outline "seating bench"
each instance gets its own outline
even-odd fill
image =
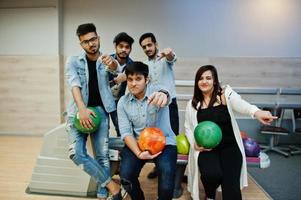
[[[118,137],[110,137],[109,139],[109,143],[111,167],[111,174],[114,175],[118,169],[120,160],[119,153],[122,149],[124,146],[124,142]],[[179,198],[182,194],[182,189],[181,184],[188,160],[188,155],[186,155],[178,154],[177,159],[177,165],[175,181],[174,198]],[[259,158],[247,157],[247,161],[248,167],[253,167],[266,168],[270,166],[270,162],[269,158],[267,154],[261,152]],[[149,160],[150,163],[153,160]]]

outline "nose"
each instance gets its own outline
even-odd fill
[[[205,79],[200,79],[199,82],[201,84],[203,84],[207,82]]]
[[[134,87],[136,85],[136,81],[134,79],[132,82],[131,80],[131,85]]]

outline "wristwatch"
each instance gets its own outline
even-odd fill
[[[169,92],[163,89],[162,89],[157,92],[161,92],[164,93],[167,97],[168,99],[169,97]]]

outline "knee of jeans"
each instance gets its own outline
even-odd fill
[[[174,176],[176,172],[176,168],[175,167],[173,168],[167,165],[162,165],[164,166],[157,166],[157,170],[159,171],[160,174],[161,172],[162,176],[168,178],[166,177]]]
[[[172,185],[174,185],[175,181],[175,177],[176,177],[175,171],[164,169],[166,170],[160,170],[159,175],[159,181],[161,181],[160,188],[161,186],[161,189],[165,190],[169,190]]]
[[[71,144],[70,143],[68,151],[68,155],[71,160],[73,160],[75,153],[75,142]]]
[[[77,165],[79,165],[83,163],[84,156],[79,154],[80,153],[77,153],[74,147],[76,146],[72,144],[69,146],[69,158]]]
[[[121,180],[121,184],[122,186],[128,193],[131,192],[132,188],[132,184],[129,180],[122,178]]]

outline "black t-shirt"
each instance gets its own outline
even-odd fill
[[[222,139],[220,143],[217,147],[224,147],[228,145],[233,146],[231,145],[236,144],[236,142],[235,138],[231,121],[231,118],[226,105],[221,104],[217,106],[213,106],[203,109],[199,108],[197,112],[197,119],[198,123],[202,122],[203,121],[211,121],[216,123],[221,128],[222,132]]]
[[[87,58],[88,67],[89,75],[89,84],[88,82],[89,91],[88,106],[93,107],[98,106],[102,106],[103,108],[103,103],[101,98],[98,85],[98,81],[96,67],[96,61],[92,61]]]

